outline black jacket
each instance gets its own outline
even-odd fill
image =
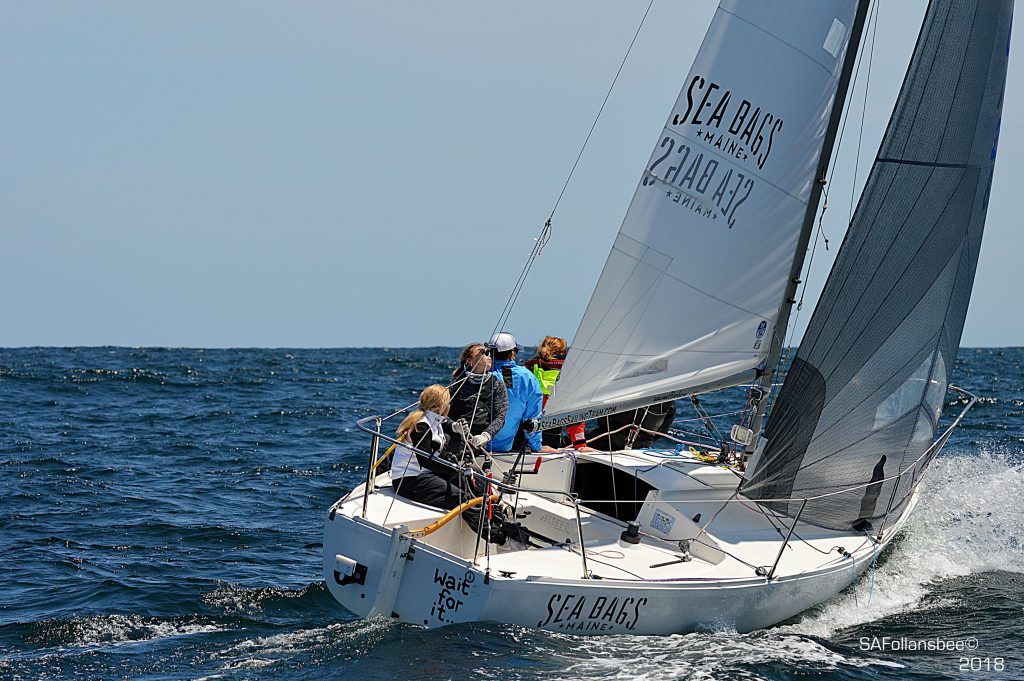
[[[455,380],[456,387],[450,388],[451,400],[448,417],[453,420],[463,419],[470,424],[470,435],[476,435],[486,431],[493,437],[501,430],[504,425],[508,409],[508,395],[505,386],[496,376],[489,372],[484,376],[482,388],[480,383],[468,380],[466,372],[461,372]]]
[[[423,422],[418,422],[410,435],[410,442],[416,449],[429,453],[429,457],[417,452],[416,456],[420,467],[444,478],[448,478],[457,472],[439,461],[443,460],[451,464],[458,465],[462,452],[466,450],[464,437],[452,429],[452,422],[446,419],[442,424],[442,430],[446,438],[446,443],[442,446],[433,439],[429,425]]]

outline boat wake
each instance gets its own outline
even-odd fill
[[[795,624],[780,626],[776,630],[829,638],[839,631],[922,607],[934,608],[943,604],[940,600],[922,604],[932,585],[943,580],[992,571],[1024,572],[1024,513],[1019,504],[1024,495],[1024,464],[1014,464],[1003,454],[983,450],[976,455],[958,454],[937,458],[921,483],[920,502],[903,533],[875,570],[873,590],[870,567],[857,585],[821,607],[807,613]]]
[[[741,636],[732,632],[694,633],[655,638],[647,637],[618,637],[575,639],[569,644],[574,650],[572,658],[589,657],[586,661],[572,662],[568,659],[565,678],[640,679],[695,679],[701,681],[724,679],[767,679],[764,673],[774,667],[791,672],[800,668],[817,672],[870,667],[900,669],[903,665],[887,660],[844,655],[809,637],[766,631]]]
[[[904,533],[875,569],[873,591],[871,569],[840,596],[787,624],[748,634],[729,632],[700,632],[663,638],[635,637],[582,638],[553,633],[551,654],[566,663],[566,678],[751,679],[776,678],[775,674],[804,668],[810,672],[832,671],[836,677],[863,678],[854,673],[859,668],[903,668],[899,661],[874,656],[830,640],[849,630],[890,616],[944,606],[943,599],[927,598],[940,582],[973,574],[996,571],[1024,572],[1024,515],[1018,503],[1024,496],[1024,464],[1014,463],[1004,454],[986,451],[973,456],[955,454],[937,459],[923,481],[921,500]]]

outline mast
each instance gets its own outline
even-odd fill
[[[820,158],[815,182],[812,188],[785,292],[780,306],[778,319],[773,328],[769,350],[763,371],[759,374],[754,391],[760,391],[750,429],[754,435],[745,447],[745,458],[749,458],[755,449],[762,430],[763,419],[769,400],[777,366],[782,352],[792,308],[796,301],[796,293],[811,235],[813,231],[819,203],[825,184],[825,180],[843,110],[841,103],[845,102],[867,16],[870,0],[859,0],[836,93],[836,104],[832,109]]]

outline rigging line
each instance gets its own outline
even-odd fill
[[[550,238],[552,230],[552,220],[572,178],[620,75],[650,11],[655,1],[650,0],[631,41],[615,74],[577,156],[546,221],[539,235],[535,240],[531,253],[501,314],[492,334],[497,332],[507,321],[516,303],[534,262]]]
[[[835,546],[831,547],[827,552],[815,546],[794,531],[791,535],[815,551],[824,555],[829,555],[837,549],[843,547]],[[778,515],[772,509],[772,516],[769,516],[762,504],[754,502],[755,505],[778,533],[782,534],[782,530],[775,523],[772,519],[772,517],[782,522]],[[742,504],[746,507],[746,503]]]
[[[419,405],[419,400],[416,401],[389,414],[381,419],[382,421],[386,421]],[[462,378],[454,380],[447,385],[447,387],[450,391],[453,387],[457,390],[466,379],[466,376]]]
[[[835,147],[836,151],[827,178],[824,183],[822,205],[814,240],[804,273],[801,294],[793,321],[789,329],[789,338],[786,343],[785,351],[780,358],[780,362],[776,367],[776,375],[779,375],[781,369],[788,366],[800,314],[802,310],[819,237],[823,238],[826,250],[830,241],[824,231],[823,222],[824,215],[828,208],[829,189],[837,167],[843,139],[852,108],[852,95],[845,104],[845,111]],[[872,4],[870,20],[872,29],[871,51],[865,84],[857,156],[854,181],[851,192],[855,192],[856,182],[856,171],[859,159],[870,74],[870,65],[872,60],[878,21],[878,8],[879,2]],[[854,89],[859,78],[859,74],[867,41],[860,44],[860,55],[853,75]],[[765,412],[769,414],[774,402],[774,398]],[[852,221],[853,199],[851,197],[851,210],[850,221]]]
[[[405,480],[405,476],[412,461],[412,457],[416,456],[415,452],[410,451],[411,456],[407,459],[405,469],[403,469],[402,475],[399,479],[398,485],[394,487],[394,479],[392,474],[392,484],[394,491],[382,524],[386,526],[387,522],[396,500],[399,495],[400,489]],[[367,492],[364,487],[364,496]]]
[[[467,451],[470,451],[470,445],[469,440],[472,436],[472,429],[474,425],[484,385],[489,383],[489,378],[490,372],[488,369],[480,380],[480,384],[477,390],[473,408],[468,424],[468,431],[463,438],[463,445],[459,455],[460,461],[464,461],[466,456]],[[459,382],[469,381],[469,372],[464,372],[465,374]],[[493,404],[492,402],[490,414],[493,419]],[[490,392],[493,401],[493,388]]]
[[[705,523],[700,529],[694,540],[698,540],[707,533],[707,529],[724,509],[739,495],[739,487],[738,487],[733,493],[712,516],[710,520]]]
[[[826,204],[828,199],[829,187],[838,165],[838,159],[842,149],[841,145],[852,108],[852,93],[844,104],[845,112],[836,145],[836,152],[833,158],[827,181],[823,189],[823,194]],[[866,48],[866,40],[860,44],[860,51],[853,77],[853,90],[859,81],[859,73],[863,60],[863,55]],[[877,29],[876,13],[879,3],[872,3],[868,23],[875,22],[872,26],[872,41],[874,41],[874,33]]]
[[[588,561],[590,561],[610,567],[626,574],[630,575],[640,581],[647,581],[640,575],[630,571],[618,565],[606,562],[592,557],[594,555],[600,555],[591,550],[584,549],[582,550],[586,551]],[[563,547],[571,552],[579,554],[574,545],[569,544]]]
[[[735,554],[730,552],[718,545],[713,545],[701,540],[699,535],[689,541],[697,543],[709,548],[713,548],[718,550],[725,555],[742,564],[755,570],[759,567],[744,560]],[[641,535],[652,540],[669,544],[673,544],[680,540],[668,539],[645,533]],[[647,579],[646,581],[666,581],[664,580],[653,580]]]
[[[819,236],[824,238],[825,246],[827,251],[829,241],[824,232],[823,223],[823,217],[828,208],[829,189],[838,165],[838,161],[846,128],[852,111],[852,95],[845,104],[846,109],[836,146],[836,152],[823,188],[823,196],[822,209],[819,216],[818,227],[811,253],[805,272],[804,281],[806,282],[809,278]],[[860,68],[863,63],[863,55],[866,48],[866,41],[860,44],[860,56],[858,60],[853,79],[855,88],[858,81]],[[872,54],[877,25],[878,2],[872,5],[870,20],[874,22],[872,26]],[[799,304],[797,309],[798,313],[802,309],[807,287],[805,282],[803,287]],[[860,123],[860,129],[862,134],[864,113],[862,106],[862,115]],[[867,95],[867,83],[865,83],[864,102],[866,107]],[[858,163],[859,159],[860,140],[858,146]]]
[[[533,265],[550,236],[551,228],[551,220],[547,219],[539,237],[535,238],[533,250],[522,273],[519,281],[514,289],[512,294],[507,304],[507,309],[493,331],[492,334],[502,329],[508,321],[522,291]]]
[[[859,167],[859,160],[861,152],[864,119],[866,115],[866,105],[868,98],[870,83],[870,78],[873,59],[875,40],[877,32],[878,16],[880,11],[878,8],[880,4],[876,2],[874,6],[875,10],[874,24],[872,31],[871,45],[868,55],[868,61],[862,105],[862,111],[859,129],[857,150],[854,168],[854,173],[853,182],[851,186],[851,197],[848,224],[852,222],[855,206],[855,197],[857,178]]]
[[[577,157],[549,216],[549,220],[553,217],[570,181],[601,115],[607,103],[615,85],[651,9],[655,0],[650,1],[612,81],[591,127],[588,133]]]
[[[866,605],[869,607],[873,599],[873,595],[875,584],[875,574],[877,559],[877,542],[872,542],[872,556],[871,579],[870,589]]]
[[[848,553],[847,557],[851,559],[851,584],[853,591],[853,595],[855,606],[859,608],[856,583],[856,561],[852,553]]]
[[[546,240],[546,236],[550,231],[550,218],[544,225],[539,236],[535,238],[533,246],[525,264],[505,303],[492,332],[492,335],[500,330],[506,322],[518,297],[519,292],[523,286],[534,261],[539,254],[539,249],[538,244]]]
[[[641,417],[639,408],[634,413],[632,423],[626,437],[625,450],[632,450],[633,444],[641,429],[643,423],[646,419],[650,410],[650,406],[643,407],[643,414]],[[613,491],[614,489],[614,477],[613,479]],[[639,423],[636,421],[639,416]]]

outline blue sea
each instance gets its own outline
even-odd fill
[[[877,566],[838,597],[773,629],[742,635],[727,631],[659,637],[583,638],[485,622],[433,630],[379,621],[360,621],[331,600],[322,582],[320,545],[327,507],[364,476],[369,441],[353,426],[356,419],[411,403],[423,386],[446,379],[458,349],[227,350],[110,348],[0,349],[0,679],[690,679],[1024,679],[1024,349],[963,349],[953,381],[980,395],[979,402],[925,478],[923,500],[908,529]],[[743,400],[738,389],[704,400],[710,411],[730,411]],[[678,420],[692,417],[688,403],[679,403]],[[951,396],[946,419],[957,411]]]

